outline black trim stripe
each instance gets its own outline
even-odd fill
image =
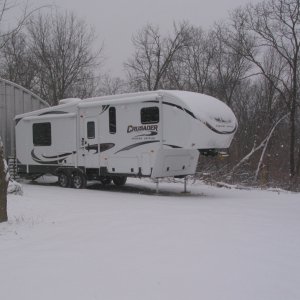
[[[54,160],[48,161],[44,161],[37,157],[34,152],[34,148],[31,152],[31,156],[34,161],[40,164],[49,165],[56,165],[62,162],[66,157],[65,157],[61,159]]]
[[[175,104],[168,102],[163,102],[163,104],[169,105],[177,108],[184,111],[185,112],[191,116],[195,119],[200,121],[201,122],[211,130],[216,133],[221,134],[231,134],[235,132],[237,128],[237,126],[235,126],[233,130],[229,131],[221,131],[215,128],[207,122],[204,122],[196,118],[196,116],[190,111]]]
[[[48,156],[42,155],[43,157],[47,159],[60,158],[68,156],[72,154],[74,154],[77,152],[75,151],[76,152],[71,152],[58,155],[54,156]]]
[[[115,144],[113,143],[104,143],[100,144],[100,152],[103,152],[109,150],[115,146]]]
[[[159,103],[159,101],[157,100],[150,100],[146,101],[143,101],[143,103]]]
[[[100,115],[106,111],[107,111],[110,106],[111,105],[102,105],[102,111],[98,114]]]
[[[100,152],[103,152],[108,150],[114,147],[116,145],[113,143],[103,143],[99,144],[100,146]],[[92,150],[97,151],[92,154],[97,154],[98,152],[98,144],[94,144],[92,145],[88,145],[83,148],[88,151]]]
[[[114,153],[116,154],[123,151],[127,151],[140,146],[152,143],[156,143],[161,141],[158,140],[153,140],[155,141],[147,141],[141,142],[127,146],[128,147],[123,148],[116,152]]]
[[[176,145],[164,144],[164,146],[166,146],[176,149],[183,148],[181,147]]]
[[[195,119],[196,119],[195,115],[190,111],[176,104],[169,102],[167,102],[163,101],[163,104],[175,107],[187,113]]]
[[[207,122],[201,122],[205,125],[211,130],[216,133],[221,134],[231,134],[235,132],[237,128],[237,126],[235,126],[233,130],[229,131],[220,131],[216,129],[211,125]]]
[[[187,113],[191,116],[196,119],[195,115],[189,110],[186,109],[176,104],[169,102],[163,101],[162,103],[166,105],[172,106],[177,108]],[[159,103],[159,101],[157,100],[151,100],[147,101],[144,101],[144,103]]]
[[[190,111],[186,109],[183,110],[195,119],[197,119],[194,114]]]
[[[51,111],[49,112],[45,112],[40,114],[39,116],[45,115],[60,114],[67,114],[67,112],[61,111]]]
[[[83,148],[89,152],[91,150],[97,151],[93,154],[99,153],[98,152],[98,144],[94,144],[92,145],[88,145]]]

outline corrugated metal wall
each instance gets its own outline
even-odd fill
[[[15,123],[14,119],[16,115],[44,108],[49,106],[48,104],[37,96],[32,93],[24,88],[14,83],[0,78],[0,133],[4,146],[6,156],[13,156],[15,153]]]

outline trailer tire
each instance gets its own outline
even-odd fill
[[[107,185],[111,183],[112,179],[111,181],[111,178],[108,177],[104,177],[100,179],[100,181],[103,185]]]
[[[72,179],[72,187],[76,189],[82,189],[86,187],[86,177],[80,172],[75,172],[74,174],[73,172]]]
[[[67,173],[63,172],[59,172],[61,173],[58,173],[58,182],[61,187],[65,188],[70,187],[70,180],[71,182],[70,178]]]
[[[113,180],[114,184],[118,186],[122,186],[125,185],[126,181],[127,181],[127,177],[125,176],[116,176],[118,177],[114,177]]]

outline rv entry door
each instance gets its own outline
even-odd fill
[[[86,168],[99,168],[100,149],[99,148],[99,134],[98,121],[96,117],[83,117],[82,119],[81,130],[81,139],[82,159],[83,163]]]

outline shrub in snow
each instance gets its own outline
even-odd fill
[[[23,195],[23,190],[21,184],[20,184],[12,179],[10,176],[8,169],[8,166],[6,161],[5,159],[3,160],[4,164],[4,168],[6,176],[5,180],[8,181],[7,192],[7,193],[12,194],[19,195]]]
[[[9,183],[7,188],[7,192],[8,194],[23,195],[23,190],[22,185],[15,181],[11,179],[10,178]]]

